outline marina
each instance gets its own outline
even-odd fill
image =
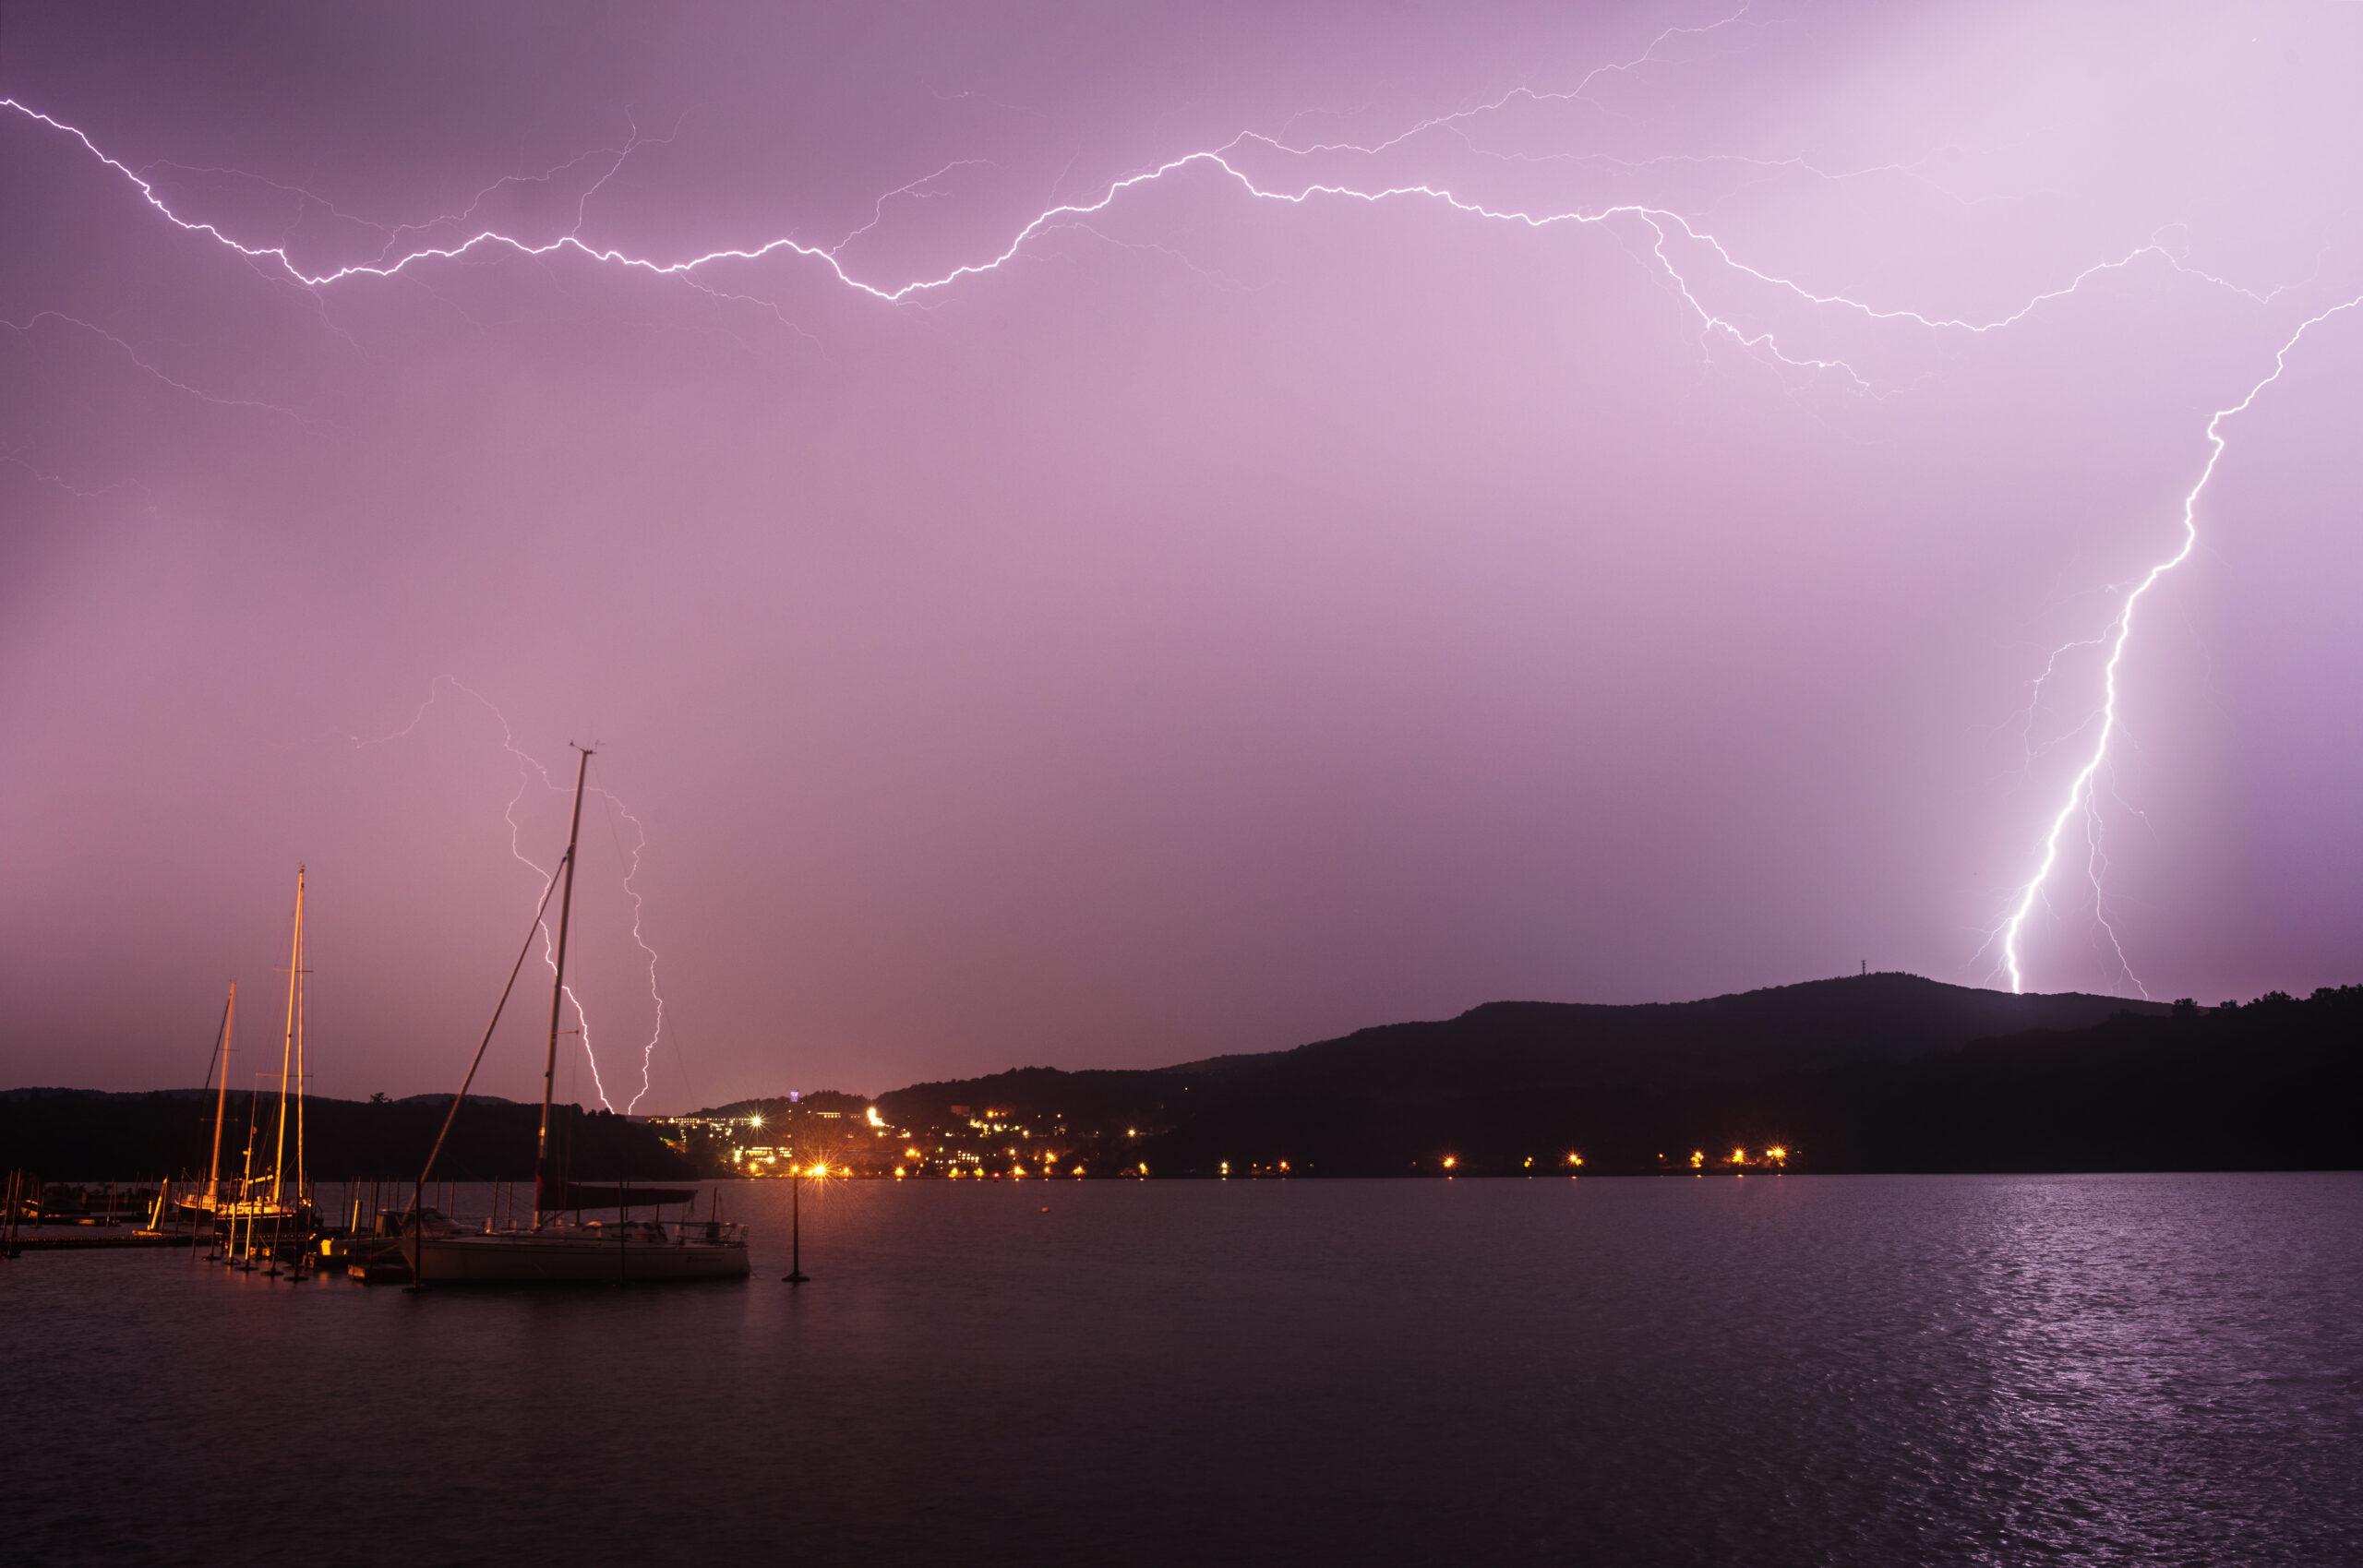
[[[434,1185],[426,1203],[414,1201],[408,1182],[358,1181],[318,1183],[320,1207],[305,1228],[257,1227],[250,1240],[244,1216],[198,1209],[174,1197],[174,1183],[122,1190],[126,1202],[139,1201],[139,1211],[119,1219],[44,1211],[37,1200],[0,1212],[0,1256],[39,1251],[179,1249],[199,1262],[294,1279],[348,1277],[372,1284],[410,1284],[413,1243],[423,1237],[429,1262],[428,1282],[616,1282],[745,1276],[747,1270],[713,1267],[717,1244],[738,1243],[720,1255],[744,1262],[746,1227],[725,1215],[737,1208],[719,1183],[668,1190],[664,1204],[645,1203],[639,1193],[610,1220],[574,1215],[534,1232],[506,1220],[517,1209],[519,1183],[447,1181]],[[548,1251],[526,1254],[530,1266],[505,1265],[481,1245],[538,1234]],[[617,1192],[601,1193],[615,1206]]]
[[[324,1272],[375,1285],[623,1285],[746,1278],[750,1275],[749,1238],[744,1225],[725,1216],[720,1191],[701,1186],[650,1186],[627,1176],[585,1179],[572,1166],[567,1132],[580,1119],[575,1108],[554,1104],[557,1062],[566,1005],[574,870],[592,750],[582,749],[566,845],[458,1093],[446,1111],[414,1181],[344,1183],[324,1211],[307,1161],[304,1085],[308,1072],[305,868],[297,869],[280,1071],[259,1077],[246,1099],[246,1147],[234,1175],[224,1173],[224,1135],[232,1119],[229,1089],[238,990],[230,985],[204,1087],[213,1100],[203,1180],[125,1193],[120,1207],[110,1185],[100,1235],[60,1230],[43,1222],[88,1215],[83,1190],[44,1186],[33,1172],[8,1172],[0,1196],[0,1251],[181,1247],[205,1261],[271,1277],[318,1278]],[[528,1206],[521,1209],[517,1184],[494,1182],[480,1188],[481,1203],[468,1215],[460,1215],[461,1183],[436,1171],[553,897],[558,898],[551,1002]],[[113,1228],[118,1214],[142,1203],[147,1223],[137,1230]],[[276,1090],[268,1111],[264,1076]]]

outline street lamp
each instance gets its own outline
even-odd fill
[[[809,1277],[800,1270],[800,1193],[804,1172],[803,1166],[792,1166],[791,1203],[791,1272],[783,1277],[783,1282],[797,1285],[807,1282]]]

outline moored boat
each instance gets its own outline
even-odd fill
[[[217,1257],[227,1257],[241,1268],[276,1260],[293,1245],[299,1265],[317,1224],[313,1190],[306,1165],[305,1086],[307,1079],[306,904],[306,869],[299,865],[296,881],[282,1066],[277,1075],[256,1074],[256,1088],[246,1096],[246,1147],[240,1173],[225,1177],[222,1161],[223,1131],[229,1112],[228,1086],[237,995],[236,983],[232,981],[209,1077],[216,1095],[207,1176],[202,1190],[168,1195],[170,1208],[213,1233]],[[261,1144],[263,1082],[274,1077],[277,1090],[276,1125],[268,1146]],[[157,1223],[163,1219],[168,1203],[158,1202]]]
[[[581,816],[591,750],[581,751],[568,846],[541,903],[475,1056],[422,1171],[416,1191],[423,1192],[544,918],[552,892],[559,892],[560,913],[553,958],[553,989],[534,1172],[534,1224],[529,1227],[435,1230],[416,1212],[402,1232],[401,1250],[415,1286],[475,1283],[528,1284],[651,1282],[748,1277],[751,1268],[745,1227],[714,1216],[701,1222],[689,1218],[696,1189],[632,1187],[626,1181],[584,1182],[569,1179],[552,1143],[552,1107],[558,1044],[566,999],[565,966]],[[618,1210],[619,1219],[580,1221],[581,1213]],[[664,1207],[681,1205],[681,1218],[668,1223],[661,1218]],[[656,1210],[658,1218],[633,1219],[633,1208]]]
[[[714,1221],[593,1220],[578,1225],[547,1225],[537,1229],[420,1237],[404,1243],[415,1277],[426,1283],[626,1283],[746,1277],[750,1275],[749,1248],[738,1225]]]

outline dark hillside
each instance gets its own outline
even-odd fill
[[[0,1091],[0,1168],[23,1168],[52,1179],[144,1179],[202,1178],[210,1152],[214,1099],[195,1091],[117,1094],[56,1089]],[[394,1102],[361,1102],[313,1097],[304,1103],[307,1167],[314,1179],[414,1178],[451,1102],[450,1095],[423,1095]],[[691,1174],[689,1165],[643,1124],[569,1106],[557,1108],[555,1129],[576,1179],[678,1179]],[[438,1167],[438,1179],[531,1179],[539,1106],[473,1098],[462,1107]],[[242,1168],[247,1148],[249,1095],[233,1092],[222,1140],[222,1171],[229,1176]],[[276,1130],[276,1098],[259,1096],[261,1163]]]
[[[917,1084],[884,1094],[877,1100],[882,1115],[896,1125],[919,1128],[953,1125],[966,1119],[954,1114],[953,1107],[965,1105],[979,1119],[989,1109],[1008,1113],[1006,1119],[1028,1126],[1064,1127],[1087,1135],[1134,1126],[1162,1131],[1196,1111],[1195,1101],[1207,1099],[1211,1077],[1182,1068],[1144,1071],[1096,1070],[1071,1072],[1049,1068],[1024,1068],[978,1078]]]
[[[2137,1013],[2128,1009],[2084,1030],[2024,1032],[1906,1059],[1865,1060],[1810,1071],[1646,1087],[1629,1083],[1505,1088],[1495,1083],[1376,1093],[1350,1084],[1304,1093],[1277,1088],[1229,1098],[1142,1151],[1156,1171],[1171,1175],[1243,1173],[1289,1162],[1290,1175],[1439,1174],[1448,1155],[1457,1174],[1565,1173],[1577,1152],[1587,1173],[1685,1172],[1695,1154],[1707,1170],[1764,1167],[1769,1147],[1787,1148],[1786,1169],[1831,1172],[1974,1172],[2363,1167],[2363,986],[2296,999],[2273,996],[2244,1007]]]
[[[1487,1003],[1448,1021],[1386,1025],[1299,1047],[1241,1080],[1258,1093],[1400,1095],[1497,1093],[1618,1083],[1661,1089],[1709,1080],[1818,1069],[1851,1061],[1903,1059],[2008,1033],[2086,1028],[2122,1010],[2165,1014],[2165,1006],[2079,994],[2025,996],[1947,985],[1908,975],[1882,974],[1805,983],[1684,1003],[1624,1006],[1529,1002]]]
[[[1626,1006],[1526,1002],[1491,1002],[1449,1020],[1382,1025],[1286,1051],[1218,1057],[1158,1070],[1069,1071],[1031,1067],[978,1078],[912,1085],[879,1096],[881,1112],[898,1126],[926,1127],[954,1124],[954,1105],[1009,1111],[1013,1120],[1091,1133],[1129,1126],[1164,1129],[1240,1099],[1410,1099],[1517,1093],[1619,1083],[1650,1088],[1877,1059],[1904,1059],[2002,1033],[2087,1027],[2127,1007],[2164,1013],[2165,1006],[2075,994],[2025,997],[1946,985],[1906,975],[1876,975],[1807,983],[1685,1003]]]

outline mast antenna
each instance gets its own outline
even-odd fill
[[[564,969],[570,914],[570,900],[587,769],[594,751],[578,746],[580,760],[568,844],[563,858],[563,880],[560,900],[560,918],[554,957],[553,999],[546,1058],[545,1086],[535,1161],[536,1219],[564,1197],[564,1184],[551,1166],[550,1150],[551,1111],[554,1090],[555,1063],[565,1000]]]
[[[222,1123],[226,1114],[227,1079],[234,1025],[236,984],[234,979],[230,984],[220,1042],[220,1080],[217,1091],[217,1107],[213,1130],[207,1191],[209,1208],[218,1215],[219,1200],[219,1174]]]
[[[290,964],[285,1039],[283,1045],[280,1099],[272,1168],[271,1197],[275,1208],[282,1195],[286,1127],[291,1075],[300,1024],[300,978],[303,964],[305,868],[299,865]]]

